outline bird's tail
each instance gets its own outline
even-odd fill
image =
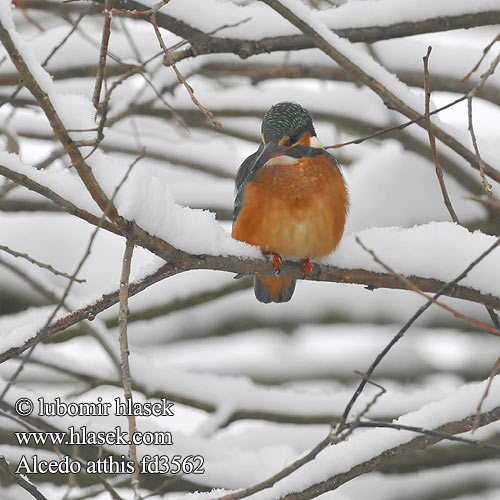
[[[290,279],[277,277],[263,276],[255,276],[254,281],[254,290],[256,298],[263,303],[277,302],[276,303],[288,302],[291,298],[295,289],[296,281]]]

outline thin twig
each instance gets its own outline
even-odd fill
[[[4,472],[9,477],[26,491],[32,495],[35,499],[40,500],[48,500],[32,483],[19,474],[16,474],[14,470],[12,469],[3,455],[0,455],[0,467]]]
[[[121,366],[122,382],[125,399],[133,408],[132,382],[129,363],[128,359],[130,354],[128,346],[127,330],[128,302],[128,292],[131,262],[134,248],[134,244],[127,240],[124,252],[119,292],[120,305],[119,310],[119,335]],[[134,494],[136,500],[139,498],[139,470],[137,456],[136,446],[132,438],[134,434],[137,430],[135,417],[133,411],[127,417],[128,421],[129,435],[129,458],[134,462],[134,468],[131,474],[131,484]]]
[[[377,356],[370,366],[347,405],[343,413],[341,422],[337,428],[341,430],[345,427],[348,416],[354,404],[363,391],[369,379],[382,360],[397,342],[403,337],[406,332],[421,315],[432,305],[433,301],[429,300],[424,305],[419,308],[384,348]],[[453,280],[442,286],[434,296],[433,299],[436,299],[443,295],[455,286],[460,281],[467,276],[470,271],[496,248],[500,243],[499,237],[491,246],[475,259]]]
[[[49,264],[46,264],[36,260],[25,253],[23,253],[13,250],[6,246],[0,244],[0,250],[4,251],[15,257],[19,257],[24,259],[39,267],[46,269],[55,275],[62,276],[68,279],[72,279],[70,275],[61,271],[59,271]],[[75,278],[74,281],[78,283],[84,283],[87,281],[84,279]]]
[[[122,9],[113,9],[112,14],[123,17],[129,17],[138,18],[136,17],[147,18],[152,14],[158,12],[163,6],[167,4],[170,0],[162,0],[155,4],[152,8],[145,10],[139,11],[136,9],[132,10]]]
[[[173,106],[168,103],[165,99],[160,91],[158,91],[148,76],[145,73],[141,72],[139,73],[160,100],[172,113],[179,123],[185,130],[189,132],[189,128]]]
[[[467,322],[468,323],[494,335],[500,336],[500,330],[480,321],[474,319],[462,314],[446,304],[439,302],[436,298],[431,296],[424,292],[408,278],[396,272],[379,258],[372,249],[366,247],[356,235],[356,241],[366,252],[370,254],[375,261],[379,264],[388,272],[393,275],[398,277],[401,281],[405,283],[410,290],[414,291],[428,300],[454,315],[454,316]],[[500,244],[500,238],[497,238],[496,245]]]
[[[115,189],[113,194],[99,221],[89,239],[86,249],[68,283],[61,297],[56,306],[42,328],[32,340],[31,346],[22,361],[9,379],[0,395],[0,402],[2,401],[9,389],[15,381],[23,369],[37,345],[43,340],[54,318],[58,312],[64,305],[76,277],[90,255],[94,241],[113,204],[114,199],[121,188],[126,181],[132,169],[143,156],[139,156],[129,167],[125,175]]]
[[[108,214],[109,218],[113,219],[118,215],[115,206],[109,204],[109,200],[95,178],[90,167],[86,164],[79,150],[73,143],[73,141],[66,129],[49,96],[42,88],[21,54],[18,50],[10,33],[4,26],[0,19],[0,38],[10,58],[17,69],[19,74],[25,85],[35,98],[40,107],[47,117],[57,138],[59,139],[71,159],[71,161],[90,194],[104,213]]]
[[[106,90],[106,94],[104,99],[99,106],[100,108],[101,115],[97,129],[96,138],[92,145],[93,147],[91,151],[85,156],[85,160],[92,156],[104,139],[104,129],[106,125],[109,108],[109,104],[112,94],[117,87],[121,85],[124,81],[138,73],[140,73],[145,70],[145,66],[137,66],[129,69],[128,71],[113,82],[109,89]]]
[[[473,125],[472,110],[472,104],[473,96],[469,94],[467,98],[468,114],[468,129],[470,133],[472,143],[475,153],[480,175],[483,185],[485,191],[488,196],[493,196],[492,188],[491,184],[487,180],[485,174],[485,165],[481,157],[478,146],[477,141],[475,134]]]
[[[500,368],[500,355],[496,361],[491,371],[489,376],[487,385],[478,405],[472,429],[473,432],[479,427],[481,411],[482,411],[482,406],[488,395],[493,379],[498,372]]]
[[[111,11],[113,8],[114,0],[105,0],[104,19],[104,24],[102,34],[101,44],[96,78],[92,101],[94,106],[97,110],[99,106],[100,96],[104,75],[106,63],[107,50],[109,43],[111,28]]]
[[[57,52],[68,40],[74,33],[77,29],[80,23],[83,19],[90,11],[92,7],[90,7],[86,10],[82,11],[76,20],[72,25],[71,29],[69,31],[57,45],[53,47],[51,51],[42,63],[42,67],[45,67],[49,63],[51,59]]]
[[[170,65],[173,69],[180,83],[182,83],[190,96],[192,101],[209,120],[212,125],[217,128],[221,128],[222,124],[218,121],[214,119],[213,113],[205,108],[198,100],[195,96],[193,88],[188,84],[176,66],[175,62],[170,52],[165,45],[156,20],[156,12],[152,12],[150,18],[160,45]]]
[[[427,54],[423,57],[424,67],[424,82],[425,104],[425,120],[430,144],[436,172],[445,205],[453,221],[458,224],[460,223],[458,218],[453,208],[445,185],[443,172],[440,163],[437,151],[435,138],[430,117],[430,95],[429,74],[428,63],[430,54],[433,48],[430,45],[427,50]]]
[[[32,275],[32,274],[25,271],[21,268],[11,262],[6,261],[0,257],[0,265],[8,269],[27,283],[36,291],[42,296],[50,302],[55,304],[59,301],[56,293],[41,285]]]
[[[295,12],[292,5],[301,5],[289,2],[285,5],[278,0],[261,0],[276,11],[310,38],[315,45],[344,69],[350,72],[380,97],[388,109],[393,109],[410,119],[415,119],[422,115],[410,106],[377,79],[370,69],[366,70],[361,66],[355,63],[352,57],[349,57],[327,39],[327,36],[322,34],[313,27],[315,23],[308,22]],[[452,149],[463,158],[474,168],[478,168],[474,154],[457,139],[438,126],[432,125],[435,137]],[[500,182],[500,172],[487,163],[484,164],[485,173],[498,182]],[[417,122],[421,126],[425,129],[425,124]]]
[[[483,50],[482,56],[476,64],[469,73],[462,78],[461,82],[466,82],[474,72],[478,69],[480,65],[491,48],[496,42],[496,41],[500,41],[500,33],[496,35],[496,36]]]
[[[78,207],[53,191],[49,188],[31,179],[27,176],[14,171],[0,164],[0,174],[20,185],[25,187],[30,190],[37,193],[50,200],[67,212],[78,217],[79,218],[86,221],[95,226],[101,224],[104,229],[118,235],[122,235],[121,231],[113,224],[106,220],[101,223],[99,218],[99,217]]]
[[[372,139],[384,134],[394,131],[399,131],[413,124],[418,123],[425,120],[425,116],[420,116],[413,119],[407,121],[399,125],[393,126],[388,127],[377,131],[370,135],[366,136],[342,143],[337,144],[329,146],[325,146],[325,149],[335,149],[343,147],[348,145],[359,144],[367,140]],[[467,98],[467,95],[464,95],[441,107],[430,112],[429,115],[433,115],[438,113],[451,107],[463,101]]]
[[[500,50],[495,59],[491,63],[488,69],[485,73],[481,75],[479,81],[468,94],[469,95],[474,96],[482,89],[485,84],[487,79],[493,74],[496,68],[500,62]]]
[[[493,195],[492,191],[492,187],[488,182],[485,175],[485,164],[482,159],[478,147],[473,125],[472,110],[472,100],[482,88],[487,80],[494,72],[497,66],[500,62],[500,51],[490,65],[487,71],[481,75],[479,82],[467,93],[468,111],[468,129],[470,133],[475,155],[477,165],[485,191],[490,197]]]
[[[356,424],[356,427],[365,428],[387,428],[405,431],[409,431],[428,436],[436,437],[450,441],[460,442],[484,448],[493,450],[500,453],[500,446],[477,440],[462,437],[434,430],[427,429],[420,427],[388,422],[369,420],[371,421],[363,421]]]

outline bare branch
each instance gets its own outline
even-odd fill
[[[22,174],[17,173],[2,165],[0,165],[0,174],[13,181],[45,197],[53,202],[67,212],[80,218],[94,225],[98,225],[100,219],[93,214],[77,207],[72,203],[59,195],[50,189],[32,180],[28,177]],[[121,231],[108,221],[102,221],[102,228],[119,235],[122,235]]]
[[[440,163],[436,147],[435,139],[430,117],[430,94],[429,77],[428,62],[432,47],[429,45],[426,56],[423,57],[424,65],[424,81],[425,103],[425,120],[430,142],[432,154],[439,183],[443,197],[444,203],[453,221],[459,224],[458,218],[451,204],[444,180],[443,172]]]
[[[345,409],[340,423],[337,429],[342,430],[346,423],[350,412],[354,404],[362,392],[372,374],[385,356],[399,340],[403,337],[406,332],[414,323],[432,304],[432,300],[428,300],[424,305],[420,307],[401,329],[397,333],[379,354],[370,366]],[[432,298],[436,299],[445,294],[452,288],[462,279],[480,262],[498,246],[500,245],[500,237],[490,247],[467,266],[465,270],[452,281],[442,286]]]
[[[42,89],[17,49],[13,40],[10,34],[0,21],[0,38],[12,61],[16,67],[23,82],[33,95],[41,108],[45,113],[57,137],[61,142],[69,156],[79,175],[86,186],[89,192],[99,206],[104,212],[108,213],[111,220],[117,215],[116,210],[112,204],[108,211],[109,200],[98,184],[91,170],[85,162],[78,148],[74,144],[63,124],[46,92]]]
[[[493,379],[498,372],[500,368],[500,357],[498,357],[492,369],[484,392],[481,398],[477,407],[477,410],[472,430],[475,431],[479,425],[482,408],[482,406],[488,395]]]
[[[4,251],[17,258],[17,257],[22,258],[32,263],[39,267],[46,269],[55,275],[62,276],[71,280],[71,276],[66,273],[59,271],[49,264],[45,264],[41,262],[34,259],[27,254],[23,253],[13,250],[8,247],[4,245],[0,245],[0,250]],[[83,279],[75,278],[74,281],[78,283],[83,283],[87,280]]]
[[[105,0],[104,19],[104,23],[102,35],[98,66],[94,90],[92,101],[97,111],[98,108],[106,64],[106,59],[111,29],[111,11],[113,8],[114,0]]]
[[[468,129],[471,135],[472,143],[475,153],[480,174],[485,191],[488,196],[493,196],[492,187],[487,180],[485,174],[485,164],[482,159],[480,154],[474,129],[473,125],[472,110],[472,102],[473,96],[469,94],[467,98],[468,110]]]
[[[226,76],[243,76],[249,78],[253,84],[271,79],[296,79],[309,78],[319,80],[328,80],[357,83],[359,82],[352,74],[337,66],[324,64],[313,64],[306,61],[300,64],[296,63],[290,63],[277,65],[268,63],[234,62],[208,62],[200,66],[198,73],[210,78],[220,78]],[[432,81],[434,90],[450,92],[460,94],[467,93],[473,88],[474,82],[461,83],[455,77],[442,74],[433,74]],[[423,84],[421,72],[404,69],[396,66],[391,68],[400,80],[410,86],[423,88]],[[500,98],[498,86],[492,83],[491,85],[484,85],[478,94],[481,98],[500,106]],[[89,73],[89,67],[74,68],[73,76],[83,76]],[[4,81],[15,82],[16,75],[0,75],[0,83]],[[55,78],[65,78],[63,69],[51,72]]]
[[[369,249],[362,243],[360,239],[356,235],[356,242],[367,252],[373,257],[373,259],[392,275],[396,276],[408,286],[408,288],[423,296],[428,300],[445,310],[451,313],[456,317],[465,321],[474,326],[494,335],[500,336],[500,330],[477,320],[468,317],[460,313],[446,304],[440,302],[434,297],[429,296],[421,290],[409,279],[404,276],[397,273],[380,259],[373,250]],[[500,238],[495,242],[495,246],[500,245]]]
[[[277,0],[261,0],[279,13],[305,34],[310,37],[317,47],[329,56],[343,68],[351,73],[364,84],[375,92],[382,99],[386,106],[399,112],[408,118],[412,120],[421,116],[420,114],[405,103],[373,77],[367,73],[334,47],[321,35],[317,32],[304,20],[299,17],[292,11]],[[478,168],[474,154],[466,148],[458,141],[442,129],[433,124],[433,133],[438,139],[452,149],[466,160],[473,168]],[[500,183],[500,172],[484,162],[484,169],[485,173],[495,180]],[[425,128],[425,125],[419,120],[418,124]]]
[[[259,40],[211,37],[186,23],[163,12],[158,12],[157,19],[159,26],[189,41],[193,47],[181,52],[173,54],[175,62],[185,58],[206,54],[227,53],[235,54],[242,58],[247,58],[253,55],[278,51],[300,50],[315,47],[314,43],[306,36],[302,35],[266,37]],[[360,28],[350,28],[334,30],[337,35],[348,39],[352,42],[359,42],[372,43],[376,41],[409,36],[425,33],[438,32],[479,26],[500,24],[500,11],[496,10],[453,16],[434,17],[416,22],[400,22],[383,26],[375,26]],[[127,11],[140,11],[144,9],[144,5],[134,0],[121,0],[121,4]],[[101,4],[105,0],[96,0]],[[29,2],[35,6],[37,2]]]
[[[363,421],[356,424],[356,427],[367,428],[387,428],[399,430],[411,431],[426,436],[430,436],[451,441],[464,443],[486,449],[492,450],[500,454],[500,446],[482,441],[471,439],[435,430],[431,430],[420,427],[406,425],[397,423],[376,421],[370,420],[372,421]],[[481,418],[481,414],[479,414],[479,419]]]
[[[20,486],[29,493],[37,500],[48,500],[32,483],[19,474],[16,474],[10,466],[4,456],[0,456],[0,467],[8,477],[9,477]]]
[[[128,358],[129,354],[127,331],[127,317],[129,312],[128,305],[128,294],[130,270],[134,244],[126,240],[125,250],[123,258],[122,271],[120,280],[119,295],[120,308],[119,309],[119,334],[122,383],[124,392],[125,400],[131,403],[133,408],[132,382]],[[135,417],[133,412],[127,416],[128,421],[130,441],[129,448],[129,458],[134,462],[134,468],[131,477],[131,484],[134,494],[134,498],[138,500],[139,496],[139,468],[138,464],[136,446],[132,438],[137,429]]]
[[[92,320],[101,312],[111,307],[119,302],[119,292],[117,291],[111,293],[105,294],[98,300],[59,319],[49,326],[45,332],[39,331],[36,336],[29,340],[21,346],[12,348],[0,354],[0,363],[17,356],[31,347],[31,346],[39,336],[43,339],[50,337],[74,325],[83,320]],[[143,279],[133,283],[129,287],[129,296],[133,296],[152,285],[164,279],[177,273],[173,266],[166,264]]]
[[[161,48],[164,52],[168,62],[172,67],[180,83],[182,83],[190,96],[192,101],[209,120],[212,125],[217,128],[221,128],[222,127],[221,123],[214,119],[213,114],[202,105],[195,96],[193,88],[189,85],[175,65],[175,61],[164,43],[156,21],[156,12],[153,12],[150,17]]]
[[[464,82],[468,80],[471,76],[477,70],[487,54],[493,45],[498,41],[500,41],[500,33],[483,49],[483,53],[481,57],[476,64],[468,74],[464,76],[464,78],[460,81]]]
[[[387,450],[380,454],[361,463],[354,465],[351,469],[346,472],[334,475],[325,480],[312,485],[297,493],[291,493],[287,495],[287,499],[292,500],[308,500],[316,497],[328,491],[334,490],[351,480],[362,475],[370,472],[382,466],[395,457],[403,455],[415,450],[419,450],[427,448],[444,439],[448,439],[448,435],[453,435],[462,433],[471,430],[473,423],[473,416],[468,416],[461,420],[445,424],[432,431],[434,435],[423,435],[410,440],[405,443]],[[496,407],[490,411],[481,414],[480,427],[500,419],[500,407]]]

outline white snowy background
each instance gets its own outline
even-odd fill
[[[329,431],[328,421],[338,420],[364,372],[387,343],[425,301],[413,292],[322,282],[299,282],[291,303],[261,305],[245,281],[237,292],[222,292],[238,284],[231,273],[208,271],[189,271],[161,281],[130,299],[129,341],[131,370],[137,402],[164,396],[175,402],[175,417],[137,419],[138,430],[171,430],[175,443],[170,447],[139,446],[138,455],[204,455],[205,474],[185,476],[168,488],[168,498],[212,498],[266,479],[315,446]],[[273,52],[242,59],[233,54],[208,54],[180,61],[177,65],[200,101],[223,125],[217,130],[196,107],[170,67],[162,66],[163,55],[150,22],[113,16],[105,90],[131,66],[147,63],[145,73],[128,78],[112,94],[104,141],[88,161],[98,181],[109,196],[143,147],[146,152],[114,200],[120,214],[173,245],[192,254],[259,256],[258,250],[230,239],[234,178],[239,164],[258,147],[261,117],[272,104],[286,100],[298,101],[314,115],[317,135],[325,146],[344,142],[406,120],[386,107],[375,93],[358,83],[327,76],[339,66],[317,49]],[[482,195],[480,174],[449,148],[438,145],[450,199],[463,227],[452,222],[443,202],[425,130],[414,125],[401,132],[330,151],[340,159],[352,202],[343,242],[323,263],[352,269],[383,270],[355,241],[355,235],[399,273],[449,281],[492,244],[499,233],[498,212],[489,212],[470,195]],[[432,429],[474,414],[500,350],[500,340],[433,305],[394,347],[376,371],[373,379],[387,390],[366,416]],[[92,100],[103,23],[102,4],[26,1],[28,9],[12,8],[8,0],[0,1],[0,18],[69,130],[96,128]],[[350,57],[421,113],[424,105],[422,58],[431,44],[430,69],[433,107],[444,106],[472,87],[459,81],[471,70],[500,29],[493,25],[390,39],[373,43],[338,44]],[[320,496],[326,500],[373,499],[495,499],[500,495],[499,459],[481,449],[443,442],[433,447],[433,453],[415,452]],[[100,342],[79,326],[39,345],[3,401],[10,406],[20,397],[53,399],[58,396],[67,402],[110,401],[123,394],[117,371],[102,343],[118,357],[117,305],[100,314],[91,324]],[[95,215],[101,213],[54,139],[49,122],[25,87],[0,107],[0,165],[25,175]],[[48,200],[0,177],[0,243],[71,274],[83,255],[94,227],[58,210]],[[285,2],[319,30],[385,26],[500,9],[500,1],[365,0],[342,2]],[[54,308],[47,292],[60,297],[68,280],[0,251],[0,353],[21,345],[41,328]],[[213,36],[253,40],[301,33],[264,3],[233,0],[173,0],[159,11]],[[386,429],[358,429],[346,442],[330,447],[303,468],[251,498],[275,499],[322,481],[412,439],[416,434]],[[87,281],[73,284],[60,317],[118,289],[125,239],[101,229],[79,276]],[[474,99],[474,126],[483,160],[500,169],[500,70],[487,79],[487,92]],[[110,498],[101,486],[73,486],[66,476],[31,478],[47,499]],[[461,284],[500,298],[500,253],[497,248]],[[433,116],[433,121],[471,150],[466,101]],[[57,458],[55,451],[21,448],[11,439],[19,425],[0,414],[0,453],[15,465],[22,455]],[[83,425],[96,431],[128,426],[125,417],[54,417],[45,421],[60,430]],[[16,71],[3,48],[0,54],[0,102],[10,97],[19,83]],[[162,265],[162,260],[138,246],[134,251],[131,280],[143,277]],[[481,304],[446,298],[441,301],[478,320],[492,324]],[[500,443],[500,424],[493,422],[467,437]],[[497,41],[469,80],[475,84],[500,51]],[[5,483],[0,500],[32,498],[19,486]],[[0,391],[20,363],[19,357],[0,364]],[[81,12],[89,12],[43,70],[39,66],[70,31]],[[127,475],[108,478],[123,498],[132,498]],[[494,379],[483,412],[499,407],[500,383]],[[352,416],[363,409],[378,390],[368,386],[353,409]],[[169,48],[184,40],[162,28],[162,37]],[[93,140],[96,131],[71,132],[73,140]],[[285,69],[299,68],[305,78],[287,78]],[[23,271],[46,292],[42,292],[11,269]],[[126,455],[126,447],[108,446],[105,451]],[[395,79],[390,72],[407,81],[413,75],[412,87]],[[34,168],[56,152],[48,167]],[[494,199],[500,196],[500,187],[492,180]],[[155,5],[153,0],[141,0],[143,10]]]

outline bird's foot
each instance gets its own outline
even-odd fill
[[[304,258],[300,260],[304,265],[303,279],[312,272],[312,265],[309,259],[310,258]]]
[[[280,273],[280,269],[282,260],[280,254],[275,253],[271,252],[267,252],[266,251],[265,256],[271,259],[275,269],[275,273],[274,273],[277,277]]]

